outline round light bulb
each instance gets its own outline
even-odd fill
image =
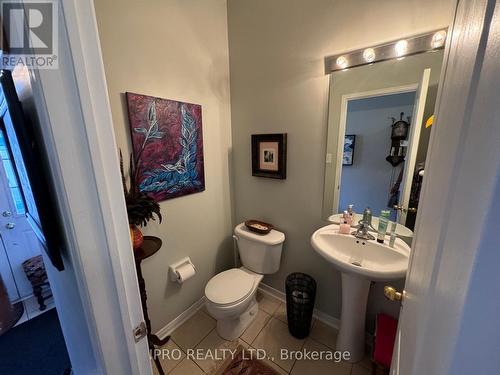
[[[368,62],[373,62],[375,59],[375,52],[373,48],[368,48],[363,51],[363,58]]]
[[[395,51],[397,56],[402,56],[406,53],[408,46],[408,42],[405,40],[399,40],[395,45]]]
[[[347,67],[348,63],[348,61],[346,57],[344,56],[339,56],[336,60],[336,65],[341,68],[343,69]]]
[[[444,44],[446,40],[446,31],[442,30],[443,31],[439,31],[434,34],[431,41],[431,47],[434,48],[438,48],[444,45]]]

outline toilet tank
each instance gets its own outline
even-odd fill
[[[261,235],[250,231],[243,223],[237,225],[234,232],[242,265],[246,268],[254,272],[261,274],[270,274],[275,273],[279,270],[283,243],[285,239],[285,235],[277,230],[271,230],[271,232],[265,235]]]

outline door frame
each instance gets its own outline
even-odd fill
[[[411,121],[414,125],[410,127],[410,136],[408,139],[408,144],[402,178],[402,184],[398,201],[400,206],[404,206],[402,210],[398,210],[397,216],[397,220],[401,225],[406,225],[407,213],[404,209],[409,209],[410,198],[417,157],[420,141],[421,130],[424,123],[425,108],[427,101],[427,97],[430,80],[431,68],[424,68],[416,93]]]
[[[343,141],[346,131],[348,107],[349,101],[375,97],[416,92],[418,88],[418,83],[390,87],[346,94],[342,95],[340,109],[340,119],[338,135],[337,159],[337,164],[335,168],[335,182],[336,186],[334,190],[332,211],[335,213],[339,212],[340,191],[341,183],[343,151]]]
[[[93,0],[61,0],[59,4],[59,37],[58,70],[30,70],[30,76],[35,104],[55,190],[57,196],[68,247],[63,255],[66,270],[60,273],[48,267],[49,278],[54,285],[54,296],[74,373],[121,374],[152,374],[148,345],[145,336],[136,343],[132,329],[144,321],[119,167],[118,152],[116,145]],[[76,330],[70,322],[71,307],[69,300],[81,304],[80,331]],[[67,295],[68,285],[58,284],[65,275],[71,275],[77,295]]]

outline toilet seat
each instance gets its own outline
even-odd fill
[[[213,277],[207,284],[205,290],[205,294],[208,300],[213,303],[220,306],[233,305],[243,300],[253,292],[256,278],[247,272],[237,268],[235,268],[220,273]]]

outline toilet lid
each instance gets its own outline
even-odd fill
[[[245,298],[252,292],[255,280],[256,279],[249,274],[239,269],[235,268],[220,273],[213,277],[206,285],[205,292],[207,299],[216,304],[222,305],[235,303]]]

